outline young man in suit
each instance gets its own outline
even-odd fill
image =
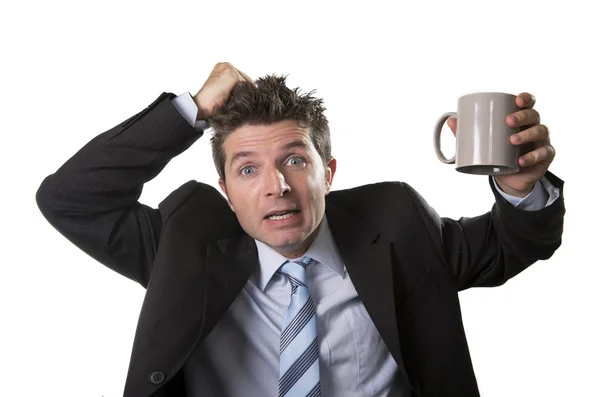
[[[532,151],[522,156],[520,173],[488,179],[496,201],[491,211],[479,217],[454,220],[439,217],[409,184],[399,182],[374,184],[341,191],[330,191],[337,165],[331,151],[328,126],[321,100],[285,87],[285,78],[270,76],[254,81],[228,63],[219,63],[196,96],[164,94],[137,115],[93,139],[58,170],[44,180],[37,194],[38,205],[49,222],[81,249],[111,269],[138,282],[147,289],[138,324],[124,396],[479,396],[462,324],[457,292],[470,287],[500,285],[539,259],[548,259],[560,245],[564,211],[561,180],[546,170],[555,156],[546,127],[540,124],[531,94],[518,95],[517,104],[522,110],[507,117],[507,125],[524,127],[510,139],[513,144],[529,144]],[[143,185],[155,177],[171,159],[190,147],[209,125],[213,130],[213,155],[223,196],[210,186],[192,180],[170,194],[155,210],[138,202]]]

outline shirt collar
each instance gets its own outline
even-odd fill
[[[335,243],[328,224],[326,216],[324,216],[317,234],[314,240],[308,249],[303,255],[311,258],[326,266],[335,272],[344,279],[346,273],[343,261]],[[255,240],[258,252],[260,267],[253,275],[255,283],[263,292],[274,274],[288,259],[260,241]]]

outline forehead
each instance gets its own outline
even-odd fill
[[[243,152],[251,152],[257,154],[273,152],[284,149],[292,142],[303,142],[308,149],[313,148],[308,129],[300,127],[296,121],[288,120],[266,125],[245,125],[235,130],[226,137],[223,143],[223,147],[227,160],[231,159],[236,153]]]

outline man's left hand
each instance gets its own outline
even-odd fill
[[[509,127],[520,127],[521,131],[512,135],[510,139],[511,144],[520,146],[525,145],[522,156],[518,160],[520,168],[518,173],[494,177],[500,188],[505,192],[513,196],[520,197],[527,196],[535,184],[547,171],[555,156],[555,150],[550,141],[548,128],[540,122],[540,115],[533,107],[535,103],[535,97],[528,93],[520,93],[516,99],[516,104],[521,110],[506,117],[506,122]],[[456,119],[449,119],[448,124],[454,134],[456,134]]]

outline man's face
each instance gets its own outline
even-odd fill
[[[273,124],[254,126],[242,126],[230,134],[223,143],[225,155],[225,172],[226,182],[219,181],[221,188],[228,198],[230,205],[242,227],[250,236],[266,244],[284,256],[291,258],[299,257],[307,250],[317,232],[325,210],[325,196],[329,193],[336,167],[336,159],[331,159],[325,168],[322,160],[311,141],[308,130],[300,127],[296,121],[284,121]]]

